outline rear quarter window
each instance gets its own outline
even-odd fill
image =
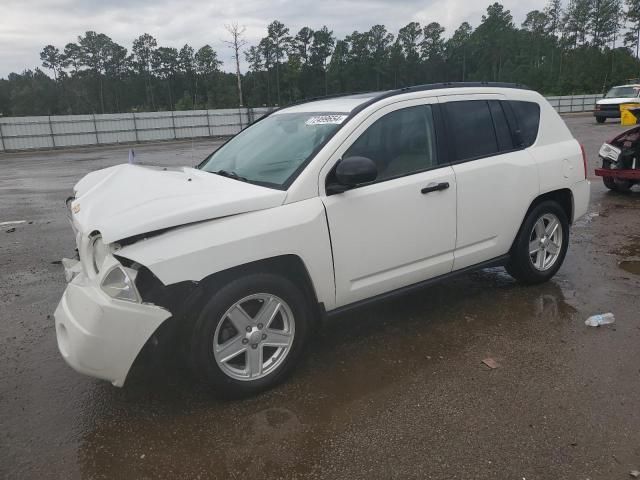
[[[540,120],[540,105],[534,102],[518,101],[508,101],[513,111],[520,133],[523,143],[523,147],[528,147],[534,144],[538,135]]]

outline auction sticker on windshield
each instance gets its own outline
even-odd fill
[[[308,119],[305,123],[307,125],[314,125],[335,124],[342,124],[347,117],[347,115],[323,115],[321,116],[315,116]]]

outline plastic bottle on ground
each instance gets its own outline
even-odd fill
[[[597,327],[601,326],[615,323],[615,318],[613,313],[606,313],[592,316],[585,321],[585,325],[592,327]]]

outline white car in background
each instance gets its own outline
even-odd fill
[[[640,84],[628,84],[630,85],[613,86],[607,93],[603,99],[597,101],[593,115],[595,116],[598,123],[604,123],[607,118],[621,118],[620,105],[628,103],[640,103]]]
[[[81,179],[68,203],[80,258],[64,262],[70,282],[55,313],[57,340],[62,357],[76,370],[122,386],[135,359],[146,344],[168,342],[186,351],[195,370],[221,394],[245,396],[275,385],[293,369],[315,327],[326,316],[391,297],[473,269],[504,265],[510,274],[526,285],[548,281],[559,270],[568,248],[570,224],[587,212],[590,193],[583,150],[554,109],[536,92],[510,84],[465,83],[432,85],[310,101],[278,110],[243,130],[195,168],[158,168],[125,164],[94,172]]]

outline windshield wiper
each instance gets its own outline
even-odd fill
[[[236,173],[232,171],[220,170],[212,172],[212,173],[229,178],[245,182],[249,182],[249,180],[245,177],[241,176]]]

